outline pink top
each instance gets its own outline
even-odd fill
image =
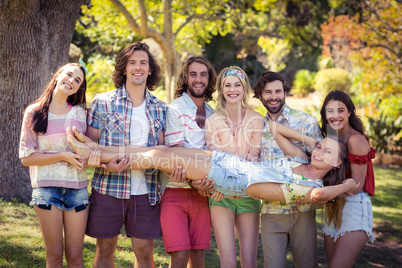
[[[19,150],[19,158],[27,157],[36,152],[44,153],[73,152],[72,148],[67,141],[66,134],[66,128],[76,126],[82,133],[86,133],[86,113],[84,109],[78,106],[73,106],[67,114],[63,115],[48,114],[48,125],[46,134],[36,133],[27,125],[32,121],[34,107],[38,104],[35,104],[28,107],[25,112],[21,132],[21,136]],[[67,162],[61,161],[49,165],[37,166],[30,166],[31,187],[63,187],[67,188],[80,189],[88,185],[87,175],[85,170],[79,170]]]
[[[207,119],[205,126],[205,135],[206,143],[210,150],[221,151],[237,155],[249,161],[258,161],[261,143],[261,139],[264,123],[263,117],[258,113],[248,108],[247,109],[245,115],[240,125],[231,132],[230,123],[231,125],[230,119],[217,113],[214,114]]]

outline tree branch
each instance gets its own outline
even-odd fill
[[[147,14],[145,6],[144,0],[138,0],[139,7],[141,16],[141,35],[143,36],[147,36]]]
[[[367,7],[371,14],[374,14],[377,18],[379,20],[385,25],[389,28],[387,29],[393,32],[397,32],[401,30],[402,28],[402,27],[395,28],[392,26],[378,14],[377,10],[376,10],[370,5],[369,1],[362,1],[366,7]]]
[[[126,19],[128,23],[131,27],[137,34],[141,35],[141,29],[139,25],[136,22],[129,11],[126,8],[119,0],[110,0],[115,7],[123,14]]]
[[[194,19],[200,19],[200,21],[204,21],[207,20],[209,21],[226,20],[226,16],[224,15],[209,15],[206,13],[202,14],[194,14],[187,16],[186,20],[181,24],[174,34],[176,35],[190,22]]]

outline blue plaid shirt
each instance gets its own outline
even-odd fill
[[[277,122],[300,132],[310,137],[321,140],[321,135],[320,126],[316,118],[312,115],[292,108],[285,104],[284,108]],[[269,123],[271,120],[268,114],[267,114],[264,120],[264,129],[262,135],[262,139],[260,155],[260,161],[270,161],[279,159],[285,156],[283,152],[278,145],[269,129]],[[308,204],[298,206],[294,203],[285,204],[286,202],[263,200],[261,212],[263,214],[288,214],[308,211],[317,208],[317,205],[308,203]],[[296,145],[305,152],[311,153],[311,149],[302,143],[294,140],[290,140]]]
[[[130,145],[130,128],[133,105],[129,97],[124,85],[122,87],[99,95],[93,100],[88,110],[87,121],[88,125],[102,130],[99,142],[100,145],[111,146],[126,146]],[[92,182],[92,188],[100,193],[112,196],[121,199],[129,199],[131,187],[131,170],[126,170],[120,173],[105,172],[103,168],[96,168]],[[165,124],[167,105],[158,99],[146,90],[146,115],[149,121],[150,129],[147,146],[156,146],[161,132],[167,128]],[[161,199],[160,187],[158,179],[158,170],[148,169],[145,172],[150,205],[154,205]],[[124,154],[124,148],[122,147],[119,153]]]

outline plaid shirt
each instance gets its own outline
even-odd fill
[[[107,146],[130,146],[130,128],[133,105],[129,97],[124,85],[121,87],[112,91],[98,95],[92,102],[88,110],[87,121],[88,125],[102,130],[101,135],[99,140],[99,144]],[[126,170],[120,173],[105,172],[103,168],[96,168],[92,182],[92,188],[100,193],[112,196],[121,199],[129,199],[131,187],[131,174],[130,170]],[[156,146],[161,133],[166,127],[165,122],[167,105],[158,99],[146,90],[146,115],[149,121],[150,127],[147,146]],[[150,205],[154,205],[161,199],[160,187],[158,179],[158,170],[147,169],[145,172]],[[125,152],[123,147],[121,147],[120,154],[124,154]]]
[[[319,124],[314,116],[301,111],[290,108],[286,103],[282,113],[278,119],[278,123],[285,125],[315,139],[321,139],[321,133]],[[262,135],[261,149],[260,156],[260,161],[269,161],[276,160],[285,156],[283,152],[278,145],[269,129],[269,123],[271,120],[267,114],[264,120],[264,129]],[[263,200],[261,213],[278,214],[286,214],[302,212],[317,208],[316,204],[306,204],[298,207],[295,203],[286,204],[285,202]],[[311,149],[300,142],[293,140],[291,141],[304,151],[311,153]]]

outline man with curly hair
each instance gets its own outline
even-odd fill
[[[192,267],[205,267],[204,260],[204,250],[210,248],[210,239],[211,231],[208,198],[201,195],[186,182],[185,173],[180,177],[180,169],[178,169],[180,180],[169,181],[162,198],[161,205],[161,216],[162,236],[166,252],[171,254],[171,267],[187,267],[188,262]],[[173,100],[169,105],[166,120],[165,145],[170,146],[205,149],[205,120],[215,111],[205,102],[212,100],[212,94],[215,90],[216,75],[210,63],[201,56],[191,57],[185,62],[177,83],[176,92],[177,99]],[[209,189],[207,181],[205,189]]]
[[[96,168],[92,181],[89,215],[86,234],[97,239],[95,257],[93,263],[93,267],[114,267],[114,254],[121,229],[124,223],[127,236],[131,238],[132,246],[137,260],[136,267],[153,267],[153,239],[161,237],[160,214],[160,207],[159,202],[161,197],[157,170],[144,170],[134,171],[129,169],[130,165],[128,157],[116,157],[101,168]],[[149,92],[155,89],[161,78],[161,69],[157,63],[155,57],[150,53],[148,45],[139,41],[124,48],[118,55],[113,76],[113,81],[116,89],[99,95],[92,102],[88,110],[87,122],[88,126],[86,135],[101,145],[108,146],[124,146],[129,145],[152,146],[163,143],[163,131],[165,130],[166,104],[158,99]],[[120,149],[120,155],[124,155],[124,149]]]

